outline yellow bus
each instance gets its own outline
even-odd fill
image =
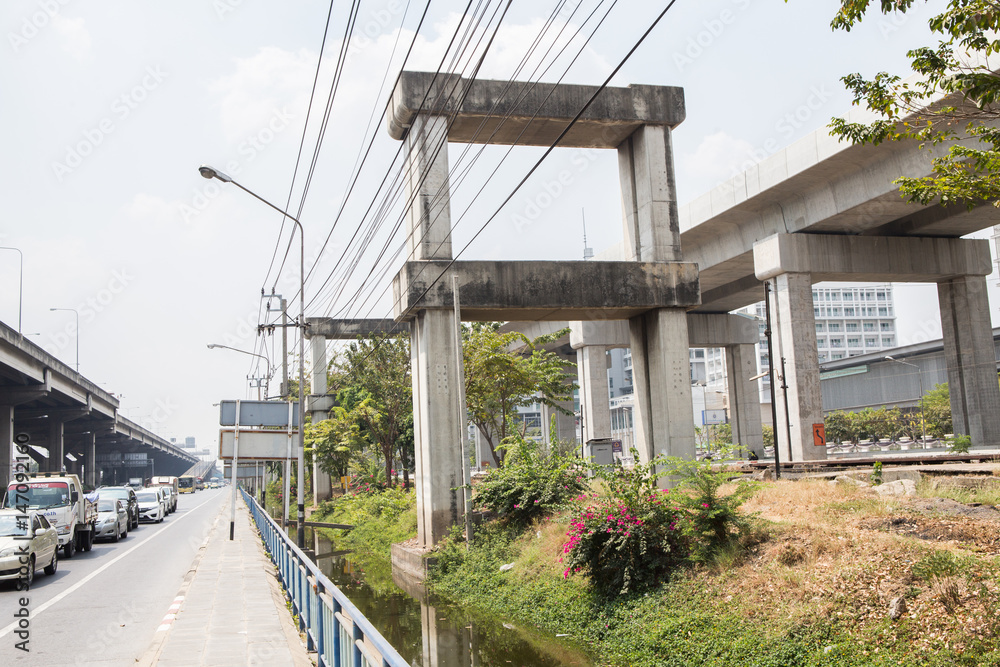
[[[178,478],[178,489],[180,494],[189,493],[195,493],[196,489],[195,484],[195,478],[192,476],[182,476]]]

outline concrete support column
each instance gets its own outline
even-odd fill
[[[12,462],[16,450],[13,444],[14,431],[13,418],[14,410],[13,406],[0,406],[0,497],[6,490],[8,485],[12,478]]]
[[[326,337],[313,335],[310,340],[312,364],[312,402],[319,400],[325,402],[325,396],[328,392],[327,371]],[[330,475],[320,468],[318,459],[314,454],[313,459],[313,501],[316,505],[332,497],[332,483]],[[311,414],[313,424],[329,418],[329,412],[325,410],[318,410],[312,409]]]
[[[623,202],[625,251],[626,259],[638,261],[682,261],[672,151],[672,141],[669,127],[660,125],[644,125],[618,147],[620,180]]]
[[[771,301],[774,358],[770,359],[776,380],[775,394],[778,422],[775,426],[776,437],[781,446],[782,461],[822,460],[827,458],[825,442],[816,446],[813,434],[814,425],[823,423],[822,399],[810,273],[780,273],[775,279],[775,292]],[[779,380],[782,356],[785,360],[786,383]],[[791,429],[791,452],[787,451],[787,424]],[[786,415],[783,384],[787,384],[788,410]]]
[[[64,422],[59,419],[54,417],[49,417],[49,435],[47,446],[49,453],[45,470],[49,472],[61,472],[63,466],[65,462],[64,443]]]
[[[407,161],[406,182],[409,207],[407,211],[407,247],[409,260],[452,259],[450,208],[448,182],[447,133],[447,118],[443,116],[430,116],[420,115],[415,118],[406,136]]]
[[[978,275],[957,278],[939,283],[938,289],[943,335],[943,344],[948,373],[950,398],[954,433],[970,435],[973,446],[1000,446],[1000,389],[998,383],[988,300],[986,278]],[[933,388],[924,386],[925,391]]]
[[[85,467],[85,478],[84,482],[89,485],[95,487],[99,485],[100,481],[96,468],[96,433],[85,434],[83,446],[85,457],[84,465]]]
[[[607,348],[603,346],[585,345],[577,350],[578,357],[577,366],[583,429],[582,438],[584,443],[594,439],[611,438],[611,416],[609,404]]]
[[[635,395],[634,415],[635,445],[639,452],[640,461],[646,463],[660,455],[675,456],[692,460],[695,455],[695,438],[692,412],[687,319],[683,309],[660,309],[629,319]]]
[[[463,483],[461,448],[457,439],[462,423],[458,401],[453,398],[458,395],[458,383],[464,380],[458,376],[454,336],[455,319],[452,311],[422,310],[411,324],[411,363],[413,383],[413,400],[418,527],[418,540],[420,548],[431,548],[446,535],[451,525],[457,524],[465,506],[457,490]]]
[[[755,452],[759,458],[763,458],[763,444],[760,403],[757,381],[748,379],[757,374],[756,353],[756,346],[752,344],[730,345],[725,347],[727,376],[733,444],[741,449]]]

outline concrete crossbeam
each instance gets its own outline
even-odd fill
[[[756,344],[759,339],[758,325],[755,319],[735,314],[693,313],[686,313],[688,328],[688,344],[692,347],[722,347],[744,344]],[[626,348],[630,344],[628,322],[619,320],[615,321],[596,320],[592,321],[570,321],[570,344],[575,350],[587,346],[600,346],[606,348]]]
[[[458,74],[438,74],[427,72],[402,72],[389,104],[388,131],[394,139],[403,139],[420,115],[449,117],[448,140],[457,143],[486,143],[502,145],[550,146],[598,90],[598,86],[462,79]],[[626,88],[604,88],[558,145],[565,147],[616,148],[643,125],[678,126],[685,118],[684,90],[680,87],[632,85]]]
[[[367,338],[378,335],[401,335],[410,333],[408,323],[398,323],[391,319],[338,319],[321,317],[319,318],[307,318],[307,337],[319,336],[331,340],[353,340],[359,338]]]
[[[782,273],[810,273],[814,282],[846,280],[865,282],[933,282],[968,275],[989,275],[993,269],[988,241],[945,238],[854,236],[810,234],[777,234],[753,245],[754,268],[757,279],[766,280]]]
[[[441,278],[446,274],[457,274],[459,278],[463,321],[627,319],[658,308],[696,306],[699,302],[698,270],[696,264],[681,262],[474,261],[457,262],[429,261],[425,262],[407,262],[393,280],[395,319],[410,321],[420,309],[437,310],[454,308],[451,281]]]

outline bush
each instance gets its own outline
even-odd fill
[[[949,451],[953,453],[969,453],[971,445],[971,437],[967,435],[956,435],[949,447]]]
[[[584,479],[576,467],[573,459],[555,454],[547,455],[539,451],[538,445],[530,440],[517,439],[507,446],[504,466],[493,470],[476,486],[473,501],[477,508],[484,508],[495,512],[509,524],[522,528],[549,512],[567,505],[570,499],[580,494],[586,487]]]

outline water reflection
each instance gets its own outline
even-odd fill
[[[363,572],[350,560],[350,556],[319,532],[307,527],[305,539],[321,570],[338,586],[409,664],[416,667],[590,667],[594,664],[582,653],[566,646],[559,640],[491,617],[465,610],[449,602],[429,595],[421,584],[398,572]],[[294,541],[295,525],[289,527],[289,534]]]

